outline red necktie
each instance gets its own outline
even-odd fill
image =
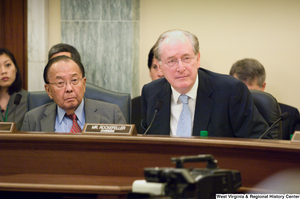
[[[81,131],[81,129],[77,122],[77,117],[75,113],[71,114],[73,115],[67,115],[65,116],[69,117],[71,120],[72,118],[73,124],[71,128],[70,133],[80,133]]]

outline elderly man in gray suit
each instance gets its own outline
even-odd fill
[[[84,98],[86,80],[84,68],[81,62],[66,56],[59,56],[49,60],[49,61],[45,67],[44,72],[45,89],[49,96],[54,102],[43,105],[26,113],[21,131],[32,131],[55,132],[66,132],[77,133],[81,131],[86,123],[107,123],[126,124],[125,119],[119,107],[116,105],[104,102]]]

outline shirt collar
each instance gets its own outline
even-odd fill
[[[194,84],[191,90],[187,93],[186,94],[188,97],[194,100],[196,100],[198,87],[198,74],[197,72],[197,76]],[[171,86],[172,92],[172,94],[174,102],[178,103],[179,96],[182,94],[178,92],[172,87],[174,86]]]
[[[77,117],[78,121],[82,123],[82,122],[84,119],[84,98],[83,98],[81,103],[77,108],[75,111],[75,113]],[[59,123],[61,124],[62,120],[63,120],[66,113],[66,111],[62,109],[57,105],[57,115]]]

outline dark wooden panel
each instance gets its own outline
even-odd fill
[[[4,45],[4,27],[3,29],[4,25],[4,0],[0,0],[0,47],[3,47]]]
[[[14,55],[18,64],[21,74],[23,82],[23,89],[27,90],[27,35],[27,0],[0,0],[0,11],[1,9],[0,18],[1,16],[0,23],[0,31],[1,36],[0,37],[1,47],[4,47],[10,50]]]
[[[174,167],[170,160],[173,157],[188,156],[202,154],[212,154],[217,161],[219,168],[224,169],[237,170],[241,172],[242,178],[242,187],[246,190],[253,187],[262,180],[280,171],[291,168],[300,167],[300,159],[295,157],[300,157],[300,146],[289,141],[275,140],[238,139],[204,138],[182,138],[162,137],[140,136],[113,136],[74,134],[40,134],[36,133],[32,134],[28,133],[6,134],[1,133],[0,138],[0,190],[3,190],[3,182],[16,181],[14,177],[19,176],[23,176],[22,187],[41,183],[46,180],[55,183],[61,184],[62,182],[53,179],[69,179],[65,183],[71,185],[77,184],[76,180],[71,180],[73,176],[84,179],[82,182],[90,180],[91,184],[85,184],[90,186],[99,185],[98,181],[94,179],[105,177],[130,179],[124,184],[119,186],[120,188],[125,186],[130,187],[134,179],[144,179],[143,170],[147,167]],[[198,163],[191,163],[185,167],[205,168],[205,165]],[[110,187],[108,183],[104,188]]]

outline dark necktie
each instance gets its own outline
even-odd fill
[[[75,113],[71,114],[73,115],[67,115],[65,116],[69,117],[71,120],[72,118],[73,124],[71,128],[70,133],[80,133],[81,131],[81,129],[78,123],[77,122],[77,117]]]

